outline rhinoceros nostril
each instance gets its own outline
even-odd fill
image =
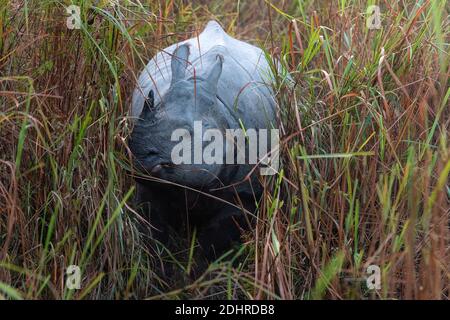
[[[162,162],[158,164],[157,164],[151,168],[150,173],[152,175],[156,176],[160,176],[164,173],[173,173],[173,164],[169,162]]]
[[[154,174],[158,174],[162,169],[162,165],[160,164],[158,164],[154,166],[151,170],[151,174],[156,175]]]

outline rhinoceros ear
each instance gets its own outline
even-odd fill
[[[222,72],[222,68],[223,62],[224,59],[222,55],[218,54],[216,57],[216,61],[208,74],[207,79],[208,86],[211,91],[215,93],[217,90],[218,81]]]
[[[144,101],[144,105],[141,113],[140,118],[145,118],[148,113],[149,113],[154,106],[154,93],[151,89],[148,95],[148,98]]]
[[[186,67],[187,67],[189,52],[189,45],[185,44],[180,46],[174,51],[171,61],[171,63],[172,79],[171,84],[173,84],[178,81],[183,79],[185,75]]]

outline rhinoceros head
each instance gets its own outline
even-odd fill
[[[222,164],[214,164],[194,163],[194,147],[191,151],[191,164],[174,164],[172,155],[173,149],[180,141],[172,141],[172,135],[175,130],[182,129],[190,134],[193,144],[194,136],[194,121],[201,121],[203,133],[208,129],[218,129],[223,131],[228,125],[224,111],[219,108],[217,100],[217,84],[222,71],[223,56],[219,56],[203,77],[186,77],[186,69],[190,47],[182,45],[174,53],[171,61],[172,79],[169,89],[161,98],[161,102],[155,105],[154,100],[154,93],[151,89],[142,111],[134,127],[129,144],[131,150],[135,158],[136,166],[152,176],[182,185],[194,187],[204,187],[210,185],[215,181],[222,168]]]

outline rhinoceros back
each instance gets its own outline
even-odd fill
[[[222,71],[218,84],[217,97],[230,111],[236,118],[241,120],[247,128],[267,128],[274,125],[275,113],[274,115],[275,103],[270,86],[270,82],[273,77],[269,66],[262,50],[254,46],[231,37],[214,21],[210,21],[202,33],[197,37],[172,45],[158,53],[147,65],[140,76],[138,86],[133,93],[132,104],[132,117],[138,117],[142,109],[145,99],[148,95],[150,89],[154,90],[156,105],[160,102],[161,98],[169,88],[171,80],[171,56],[175,49],[182,44],[188,44],[190,49],[187,77],[202,76],[211,66],[215,61],[218,54],[222,55],[224,59]]]

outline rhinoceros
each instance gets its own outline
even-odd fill
[[[135,124],[128,144],[134,156],[134,163],[141,173],[136,179],[137,187],[136,201],[151,226],[149,236],[167,244],[169,229],[181,231],[196,227],[199,242],[207,258],[214,259],[230,249],[234,242],[239,242],[241,231],[246,229],[251,222],[262,193],[262,187],[254,164],[237,159],[238,150],[232,155],[237,162],[221,161],[205,163],[174,163],[173,150],[180,140],[174,141],[174,132],[181,132],[178,139],[195,132],[195,124],[203,133],[214,128],[225,136],[225,130],[254,130],[258,133],[263,129],[276,129],[276,104],[270,83],[274,76],[262,50],[248,43],[235,39],[226,33],[216,21],[210,21],[199,36],[169,46],[155,55],[142,72],[132,96],[131,114]],[[182,151],[188,158],[195,148]],[[231,151],[224,148],[223,158]],[[205,147],[209,141],[201,141],[201,147]]]

